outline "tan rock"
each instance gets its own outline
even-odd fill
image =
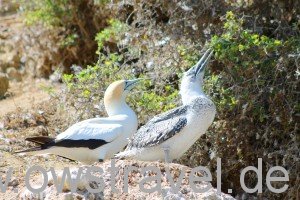
[[[22,80],[22,74],[15,68],[11,67],[7,69],[6,72],[9,78],[10,79],[20,81]]]
[[[19,185],[19,181],[15,178],[12,178],[8,184],[8,186],[10,186],[15,187]]]
[[[4,95],[7,91],[9,86],[9,81],[6,75],[2,73],[0,73],[0,98],[4,96]]]
[[[11,51],[13,52],[9,52],[0,54],[0,66],[1,70],[5,72],[8,68],[13,67],[11,68],[16,68],[16,69],[20,67],[20,57],[18,52],[16,51]]]

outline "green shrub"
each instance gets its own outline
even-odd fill
[[[230,112],[237,106],[244,106],[240,104],[247,101],[247,106],[254,106],[257,99],[253,98],[250,98],[254,88],[249,87],[254,85],[257,91],[264,90],[266,86],[274,81],[276,74],[270,72],[275,70],[279,56],[279,52],[283,45],[282,41],[262,35],[259,35],[243,28],[243,19],[237,19],[235,15],[231,12],[228,12],[226,16],[226,21],[224,24],[224,33],[220,36],[213,36],[210,44],[215,52],[215,58],[224,64],[225,68],[218,76],[228,76],[223,73],[229,74],[230,78],[237,84],[241,84],[241,86],[247,86],[251,89],[242,91],[231,87],[224,89],[229,85],[230,81],[214,76],[211,77],[213,80],[215,87],[215,91],[218,95],[215,101],[220,109],[220,110]],[[261,122],[265,121],[268,117],[265,113],[263,107],[254,107],[253,118],[257,119]],[[254,77],[259,74],[261,75],[258,77]]]
[[[209,44],[215,53],[215,60],[209,69],[206,77],[205,89],[217,106],[217,117],[211,128],[189,151],[180,161],[191,166],[204,165],[209,165],[214,172],[216,164],[216,157],[222,158],[222,189],[226,191],[234,186],[234,193],[239,194],[243,193],[239,186],[239,172],[244,167],[257,164],[257,158],[262,158],[266,165],[266,172],[271,166],[279,165],[288,169],[289,175],[295,182],[297,174],[296,169],[291,167],[297,156],[293,152],[297,149],[296,126],[296,113],[299,113],[296,91],[298,82],[295,73],[297,69],[295,59],[290,55],[298,55],[300,48],[300,38],[292,37],[286,40],[281,40],[261,35],[245,28],[243,18],[239,19],[231,12],[227,12],[222,34],[213,36]],[[296,188],[292,187],[284,194],[277,195],[278,199],[288,194],[292,197]],[[256,177],[248,176],[248,185],[254,187],[256,183]],[[264,196],[273,195],[265,191]]]
[[[26,2],[22,2],[23,9],[25,10],[25,22],[30,25],[34,24],[35,23],[41,22],[48,27],[57,26],[63,26],[65,22],[66,23],[70,22],[72,16],[71,15],[72,10],[70,9],[72,8],[69,0],[58,0],[54,1],[50,0],[32,0],[34,1]]]
[[[50,73],[54,71],[57,66],[62,66],[65,73],[70,73],[71,71],[70,67],[74,64],[85,66],[94,64],[97,60],[97,56],[95,53],[97,46],[95,39],[96,33],[105,28],[109,24],[105,21],[113,16],[107,6],[108,1],[80,0],[73,1],[71,0],[38,0],[28,1],[22,0],[20,3],[20,9],[24,15],[24,20],[29,27],[30,25],[29,33],[31,37],[48,40],[53,43],[51,49],[47,42],[37,43],[40,45],[33,44],[38,49],[47,50],[47,51],[52,59],[46,64],[51,66]]]
[[[100,52],[104,46],[105,42],[106,42],[110,41],[114,43],[118,43],[120,41],[121,37],[121,36],[124,36],[124,33],[128,30],[128,26],[124,23],[123,23],[118,20],[114,19],[110,19],[108,22],[109,26],[97,34],[95,38],[98,46],[97,54],[100,54]]]

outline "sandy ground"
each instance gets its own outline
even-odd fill
[[[10,81],[10,86],[8,91],[9,95],[7,98],[0,100],[0,119],[6,114],[14,111],[19,108],[30,109],[32,105],[45,101],[50,97],[44,90],[42,90],[41,86],[49,85],[49,81],[41,79],[37,79],[27,78],[23,77],[23,81],[21,82]],[[14,39],[17,35],[22,29],[24,25],[22,19],[17,13],[12,13],[4,16],[0,16],[0,34],[1,36],[0,41],[3,40],[9,45],[13,45],[15,40]],[[5,5],[9,2],[3,2]],[[1,0],[0,5],[1,7]]]
[[[33,144],[24,141],[25,138],[31,135],[40,135],[39,130],[41,126],[47,130],[47,134],[52,135],[56,134],[57,127],[62,124],[61,120],[56,119],[56,114],[51,113],[52,108],[50,102],[51,100],[49,90],[51,87],[54,91],[58,91],[61,85],[57,83],[52,83],[48,80],[27,77],[23,76],[21,82],[10,80],[9,87],[6,98],[0,100],[0,177],[5,181],[7,177],[7,171],[11,166],[13,169],[13,173],[9,183],[8,190],[4,193],[0,193],[0,200],[13,200],[18,199],[25,185],[25,175],[29,167],[36,165],[39,165],[47,169],[54,166],[57,171],[66,166],[78,166],[78,163],[54,156],[41,156],[37,157],[33,156],[21,156],[14,153],[17,150],[25,149],[33,146]],[[10,14],[6,16],[0,16],[0,32],[2,36],[0,40],[4,40],[10,44],[14,42],[13,38],[23,27],[22,19],[16,14]],[[42,125],[35,124],[35,122],[26,124],[27,116],[31,116],[30,121],[36,117],[31,115],[37,113],[39,109],[45,112],[45,116],[38,116],[45,118],[46,123],[42,123]],[[36,181],[40,174],[34,173],[32,174],[31,179],[33,185],[37,184]],[[4,126],[8,124],[13,125],[9,127]]]
[[[13,153],[15,149],[26,148],[30,147],[25,147],[24,138],[34,132],[39,128],[35,126],[16,130],[5,130],[0,128],[0,175],[2,179],[6,179],[6,173],[9,167],[13,167],[13,175],[11,180],[15,180],[18,184],[10,186],[8,191],[1,195],[0,194],[0,199],[17,199],[18,194],[23,191],[19,190],[25,185],[24,180],[26,171],[30,166],[37,165],[41,165],[46,168],[53,166],[57,169],[60,169],[65,166],[77,166],[76,162],[72,162],[53,156],[40,157],[26,156],[20,156]],[[0,125],[3,125],[3,120],[6,115],[16,114],[27,110],[30,111],[36,106],[50,100],[50,95],[46,92],[42,88],[50,85],[49,81],[41,79],[28,79],[22,82],[13,82],[10,84],[9,93],[10,95],[6,98],[0,101]],[[33,178],[33,184],[35,179]]]
[[[6,98],[2,100],[0,100],[0,118],[4,116],[6,114],[10,112],[12,112],[20,108],[23,109],[29,109],[34,105],[49,100],[50,97],[48,93],[44,90],[43,91],[43,87],[49,87],[50,83],[47,81],[43,79],[37,80],[32,79],[28,79],[28,80],[21,82],[11,82],[10,85],[8,92],[10,95]]]

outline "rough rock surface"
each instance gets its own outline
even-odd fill
[[[0,18],[0,72],[2,72],[10,74],[9,78],[14,79],[20,81],[23,75],[28,75],[31,77],[48,77],[53,71],[51,63],[55,62],[58,63],[57,56],[52,56],[52,52],[59,51],[55,45],[59,42],[51,38],[51,34],[49,34],[49,30],[41,28],[40,26],[36,27],[30,27],[26,26],[21,16],[17,14],[13,14]],[[45,44],[43,51],[41,51],[40,47],[40,43]],[[1,6],[1,0],[0,2],[0,8]]]
[[[2,71],[5,71],[6,69],[11,67],[16,68],[16,69],[20,67],[20,59],[17,51],[13,50],[12,49],[11,44],[4,44],[6,43],[2,44],[2,51],[7,51],[4,53],[2,52],[0,55],[0,67]]]
[[[197,182],[195,187],[200,188],[211,187],[207,192],[201,193],[195,193],[189,184],[189,179],[191,168],[177,164],[167,164],[156,162],[144,162],[120,160],[115,162],[115,167],[117,167],[114,185],[111,181],[111,172],[110,168],[112,165],[111,161],[92,165],[103,169],[103,173],[94,171],[93,176],[101,177],[104,182],[104,191],[95,194],[88,192],[88,187],[95,189],[101,188],[100,180],[88,181],[87,174],[87,168],[91,166],[86,166],[80,167],[83,169],[82,173],[78,173],[78,168],[74,168],[70,169],[71,179],[74,180],[80,176],[80,180],[77,185],[76,192],[72,193],[70,192],[71,188],[70,184],[65,182],[61,193],[57,194],[52,175],[49,171],[48,176],[48,186],[42,193],[38,195],[31,193],[28,189],[24,189],[20,194],[19,198],[24,199],[64,199],[62,200],[85,199],[94,200],[101,199],[170,199],[174,200],[193,199],[216,200],[235,200],[232,196],[222,193],[217,195],[217,190],[211,186],[210,182]],[[161,172],[160,180],[161,184],[161,192],[144,193],[140,189],[140,181],[146,178],[153,177],[160,172],[148,170],[144,173],[141,172],[142,167],[156,166]],[[127,176],[126,173],[128,166],[138,167],[138,170],[134,170],[128,174],[128,193],[124,192],[124,181]],[[168,168],[172,179],[174,179],[175,184],[180,184],[180,188],[178,192],[175,192],[171,187],[167,174],[167,170]],[[144,185],[145,188],[152,188],[156,186],[159,179],[152,181],[148,179]],[[56,171],[58,183],[61,183],[62,171]],[[119,192],[115,193],[111,193],[111,185],[112,183]],[[182,181],[177,183],[177,182],[182,172],[184,175]],[[196,176],[202,176],[199,172]]]
[[[7,91],[9,86],[9,82],[7,76],[5,74],[1,73],[0,74],[0,98],[4,96],[4,95]]]
[[[21,81],[22,79],[22,74],[15,68],[11,67],[6,70],[6,71],[9,78],[10,79],[18,81]]]

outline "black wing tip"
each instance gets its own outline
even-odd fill
[[[27,141],[39,144],[40,145],[52,142],[56,139],[46,136],[33,136],[35,137],[31,137],[25,138],[25,141]]]
[[[43,145],[43,149],[45,147],[55,146],[56,147],[75,148],[85,148],[92,149],[92,150],[100,147],[103,145],[110,143],[104,140],[100,139],[96,139],[80,140],[65,139],[63,140],[58,141]]]

